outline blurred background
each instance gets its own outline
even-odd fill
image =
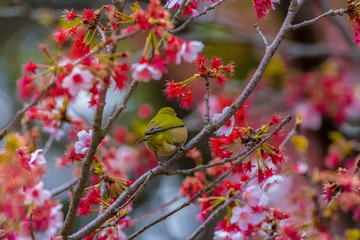
[[[353,34],[352,27],[346,16],[325,18],[318,23],[292,32],[288,35],[270,64],[257,90],[247,101],[248,122],[255,128],[267,123],[275,112],[283,116],[289,113],[294,114],[300,110],[303,115],[303,126],[302,133],[309,141],[308,151],[302,155],[298,153],[291,143],[286,146],[286,152],[290,163],[294,164],[305,155],[310,169],[331,169],[343,164],[345,160],[357,154],[356,149],[350,154],[334,163],[331,159],[326,161],[332,141],[329,132],[336,131],[349,140],[358,140],[360,136],[359,121],[359,73],[360,53],[353,42]],[[250,0],[237,0],[226,2],[215,10],[193,22],[177,36],[186,40],[200,40],[205,44],[204,55],[209,58],[217,56],[225,63],[236,62],[235,74],[225,87],[212,86],[213,99],[212,111],[219,113],[225,106],[239,95],[260,61],[265,49],[262,40],[255,30],[254,24],[258,23],[263,32],[271,42],[279,29],[286,13],[289,1],[282,0],[265,20],[258,21]],[[22,77],[22,65],[31,59],[36,63],[44,62],[44,57],[38,50],[39,43],[46,43],[56,51],[51,34],[59,28],[59,21],[65,8],[81,14],[84,9],[96,9],[112,1],[78,0],[37,0],[29,1],[13,0],[0,0],[0,107],[2,114],[0,126],[4,126],[24,103],[16,98],[16,80]],[[189,130],[189,137],[194,136],[201,127],[202,121],[204,90],[203,82],[198,81],[193,90],[194,109],[190,111],[179,108],[179,102],[166,100],[162,92],[166,80],[182,81],[192,76],[196,70],[194,64],[182,64],[181,66],[171,65],[168,73],[161,80],[143,84],[137,89],[125,113],[118,121],[117,126],[125,126],[140,135],[152,115],[139,120],[138,111],[144,103],[150,104],[153,114],[165,106],[172,106],[185,122]],[[141,196],[135,203],[131,217],[137,219],[154,209],[173,200],[177,201],[170,207],[164,207],[145,219],[140,219],[137,228],[175,207],[182,202],[178,190],[182,183],[183,176],[165,176],[152,181]],[[152,228],[137,239],[183,239],[191,234],[199,224],[195,217],[198,210],[197,205],[192,205]],[[46,189],[52,189],[66,182],[72,177],[73,173],[69,167],[57,168],[55,159],[63,155],[67,141],[64,139],[55,143],[47,154],[48,172],[44,179]],[[331,8],[335,9],[346,6],[346,1],[308,0],[294,22],[300,22],[314,17]],[[71,114],[78,117],[85,117],[90,124],[92,113],[81,97],[71,106]],[[144,40],[144,36],[139,36],[123,43],[120,48],[131,50],[134,59],[138,58],[143,50],[136,47]],[[122,92],[110,91],[105,116],[109,113],[122,96]],[[199,146],[205,163],[212,159],[206,140]],[[175,167],[188,168],[194,166],[194,162],[186,158]],[[212,239],[215,223],[202,235],[202,239]],[[78,217],[76,228],[82,227],[89,219]],[[66,206],[69,202],[65,193],[59,196]],[[134,2],[128,1],[125,13]],[[294,125],[290,125],[284,132],[288,131]],[[130,229],[125,232],[132,233],[135,229]],[[273,142],[280,142],[280,137]]]

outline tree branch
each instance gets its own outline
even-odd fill
[[[259,24],[255,24],[254,26],[258,33],[261,37],[266,47],[270,46],[269,45],[269,43],[267,39],[263,33],[262,32],[259,26],[257,25]]]
[[[209,11],[214,9],[218,6],[222,4],[222,3],[226,1],[227,0],[220,0],[207,7],[201,12],[197,15],[191,17],[186,20],[183,24],[171,31],[169,32],[173,34],[174,34],[179,32],[185,29],[187,25],[197,18],[201,16],[206,14]],[[186,2],[185,0],[184,2]]]
[[[82,162],[82,166],[81,175],[73,193],[72,196],[69,209],[64,222],[63,226],[61,230],[61,234],[64,240],[66,240],[71,230],[82,195],[90,174],[90,169],[98,146],[101,142],[105,136],[102,130],[102,125],[103,113],[106,102],[106,96],[108,88],[108,84],[103,80],[101,88],[101,94],[100,99],[95,111],[93,123],[92,127],[93,129],[93,135],[91,139],[90,145],[85,157],[85,158]],[[99,25],[100,24],[96,24],[97,28],[101,35],[103,42],[106,42],[106,36]],[[108,47],[107,50],[108,54],[111,54],[111,47]]]
[[[317,22],[323,18],[329,16],[337,16],[337,15],[341,16],[346,13],[347,13],[348,10],[346,9],[342,9],[332,10],[332,9],[328,11],[315,18],[310,20],[306,20],[300,23],[292,25],[291,29],[293,30],[297,29],[313,24]]]
[[[205,103],[205,118],[204,125],[206,125],[210,124],[210,109],[209,100],[211,92],[210,86],[210,82],[208,78],[206,76],[205,81],[206,90]]]
[[[206,227],[211,221],[215,218],[225,209],[231,204],[233,203],[234,197],[230,197],[220,206],[214,211],[211,214],[197,229],[191,236],[186,239],[189,240],[194,240]]]
[[[54,197],[64,192],[74,186],[78,181],[78,179],[74,179],[60,186],[55,188],[52,190],[51,191],[51,196]]]

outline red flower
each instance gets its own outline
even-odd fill
[[[94,10],[90,10],[84,9],[84,13],[82,17],[84,19],[88,22],[92,22],[90,21],[97,18],[96,17],[94,14]]]
[[[31,59],[29,62],[29,64],[24,64],[24,71],[25,75],[27,73],[31,73],[35,74],[36,72],[37,66],[38,68],[37,64],[33,64]]]
[[[179,97],[186,94],[185,93],[186,90],[184,86],[180,85],[180,83],[176,83],[172,80],[173,81],[168,81],[166,84],[166,89],[165,87],[164,92],[168,100],[175,99],[173,98]]]
[[[192,104],[193,100],[191,96],[191,91],[188,91],[185,96],[185,97],[182,98],[182,103],[181,101],[180,107],[182,107],[188,109],[192,108]]]
[[[65,10],[65,14],[64,17],[66,21],[70,22],[76,19],[78,15],[72,11],[74,10],[72,8],[71,11]]]

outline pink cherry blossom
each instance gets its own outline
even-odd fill
[[[249,187],[244,191],[242,196],[245,202],[250,206],[266,206],[268,202],[268,197],[263,193],[259,187],[254,185]]]
[[[297,112],[301,112],[302,116],[302,127],[312,130],[316,131],[317,130],[321,127],[322,120],[321,115],[315,107],[310,103],[301,103],[295,107]]]
[[[264,192],[267,192],[272,188],[277,185],[282,184],[280,183],[284,182],[284,178],[282,176],[278,175],[274,175],[268,178],[263,182],[263,186],[262,188]]]
[[[33,202],[34,204],[38,206],[42,206],[46,200],[50,198],[51,196],[51,194],[49,190],[43,189],[44,185],[44,184],[41,180],[35,187],[26,189],[24,192],[25,194],[25,204],[29,204]]]
[[[50,215],[47,219],[47,225],[45,231],[41,232],[34,232],[36,240],[37,239],[53,239],[53,238],[60,229],[62,225],[63,221],[63,216],[62,209],[63,205],[61,204],[57,204],[57,205],[52,207],[50,210]]]
[[[117,160],[117,164],[121,166],[123,169],[124,165],[125,165],[127,169],[131,169],[136,168],[139,164],[139,153],[134,148],[124,145],[118,148],[116,156]]]
[[[72,72],[64,78],[62,83],[62,87],[68,89],[70,94],[74,96],[78,94],[80,90],[84,89],[88,89],[92,87],[94,76],[89,70],[85,70],[83,69],[79,66],[75,66],[72,70]]]
[[[252,209],[252,208],[247,205],[243,208],[239,207],[234,207],[232,210],[232,216],[230,220],[230,223],[234,224],[234,223],[238,224],[239,229],[245,231],[249,229],[249,225],[256,225],[263,221],[266,217],[266,213],[264,212],[259,212],[261,213],[255,212]]]
[[[224,230],[219,230],[214,232],[214,236],[213,240],[241,240],[246,239],[243,233],[241,232],[232,232],[234,231],[229,232]]]
[[[28,163],[31,168],[33,168],[35,166],[42,165],[46,164],[46,160],[43,154],[42,155],[43,150],[41,149],[37,149],[35,152],[31,153],[31,158],[29,162]]]
[[[141,63],[138,63],[132,64],[131,69],[133,71],[132,73],[132,77],[135,81],[139,81],[146,82],[150,81],[151,79],[158,80],[162,77],[162,72],[157,68],[155,66],[145,62]]]
[[[233,115],[227,122],[227,123],[218,129],[215,133],[218,137],[219,136],[225,135],[226,137],[230,135],[233,129],[233,127],[235,123],[235,118]],[[221,114],[214,114],[212,117],[212,121],[216,121],[223,115],[224,115],[229,108],[230,107],[225,107],[222,112]]]
[[[202,42],[198,41],[185,41],[181,46],[180,50],[177,52],[176,57],[176,64],[180,64],[182,60],[190,63],[194,62],[198,57],[198,54],[203,51],[204,46]]]
[[[89,147],[92,136],[92,130],[89,130],[89,132],[87,132],[84,130],[83,130],[79,132],[78,133],[77,135],[79,140],[77,142],[76,141],[74,146],[75,148],[75,153],[78,154],[85,154]]]

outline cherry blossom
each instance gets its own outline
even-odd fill
[[[261,190],[258,186],[253,185],[245,189],[242,196],[249,206],[266,206],[267,202],[268,202],[268,198]]]
[[[41,180],[34,188],[26,189],[24,192],[26,197],[25,198],[25,204],[29,204],[33,202],[34,204],[38,206],[42,206],[46,200],[50,198],[51,196],[51,194],[49,190],[43,189],[44,185],[44,184]]]
[[[267,214],[263,212],[257,213],[259,212],[254,212],[252,208],[247,205],[243,207],[234,207],[232,210],[232,216],[230,220],[230,223],[234,224],[234,223],[238,224],[239,229],[245,231],[249,229],[249,225],[256,225],[260,223],[265,219],[266,215]]]
[[[46,160],[42,152],[43,152],[43,149],[37,149],[35,152],[31,153],[31,158],[28,164],[29,164],[30,167],[33,167],[38,165],[42,165],[46,164]]]
[[[90,143],[92,136],[92,130],[89,130],[89,132],[83,130],[79,132],[78,133],[77,135],[79,140],[77,142],[76,141],[74,146],[75,148],[75,153],[78,154],[85,154],[87,151],[90,145]]]
[[[217,136],[221,136],[224,135],[227,137],[230,135],[233,129],[235,122],[235,118],[233,115],[227,122],[227,123],[218,129],[215,133]],[[214,114],[212,117],[212,121],[216,121],[221,118],[220,117],[226,113],[229,108],[230,107],[225,107],[222,111],[222,113],[220,114]]]
[[[271,189],[277,185],[282,184],[280,183],[284,182],[284,178],[282,176],[278,175],[274,175],[268,178],[263,182],[263,186],[262,188],[264,192],[268,192]]]
[[[204,47],[203,43],[199,41],[185,41],[181,46],[180,50],[177,52],[176,57],[176,64],[180,64],[182,60],[190,63],[194,62],[198,57],[199,53],[202,52],[202,51]]]
[[[81,66],[75,66],[72,70],[72,72],[64,78],[62,83],[62,87],[68,89],[70,94],[74,96],[78,94],[80,90],[87,89],[89,89],[93,84],[94,75],[88,70],[83,69]]]
[[[151,80],[151,79],[158,80],[162,77],[162,72],[157,68],[153,65],[150,64],[146,62],[141,63],[141,62],[137,63],[136,63],[131,66],[132,74],[132,78],[137,81],[147,82]]]

